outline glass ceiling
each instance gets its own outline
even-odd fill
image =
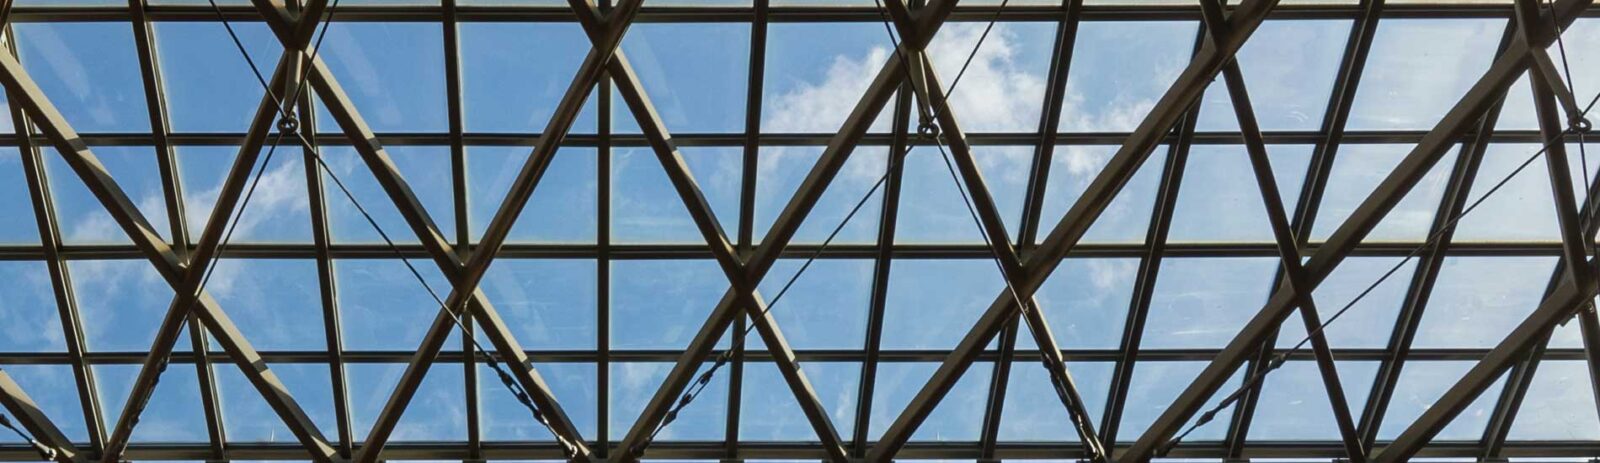
[[[480,286],[591,447],[613,453],[729,285],[613,81],[597,86]],[[1225,86],[1214,84],[1127,184],[1036,295],[1102,439],[1124,448],[1140,436],[1270,297],[1284,273]],[[848,449],[863,452],[885,432],[1006,284],[937,148],[916,136],[915,107],[904,89],[874,123],[758,289],[770,299],[816,250],[823,250],[772,311]],[[327,173],[296,143],[279,146],[206,288],[337,450],[361,446],[440,308],[356,208],[364,206],[442,298],[451,287],[329,111],[312,114]],[[811,168],[892,51],[878,11],[862,0],[651,0],[620,45],[734,247],[747,254],[763,243]],[[343,0],[327,30],[320,55],[451,245],[470,250],[483,234],[591,44],[564,2],[549,0]],[[1309,255],[1341,225],[1493,62],[1512,17],[1510,2],[1401,2],[1370,18],[1354,0],[1287,0],[1238,52],[1283,200]],[[180,256],[197,242],[263,92],[205,0],[16,0],[7,41],[26,71]],[[1087,188],[1208,38],[1194,0],[1087,0],[1081,9],[1046,0],[1017,0],[1007,5],[950,99],[1013,244],[1030,253]],[[175,293],[64,159],[13,107],[0,132],[0,366],[76,446],[96,453],[111,433]],[[1563,249],[1542,160],[1483,202],[1445,242],[1406,262],[1326,330],[1352,413],[1380,447],[1397,436],[1549,294]],[[1012,324],[984,351],[908,443],[900,459],[1075,459],[1081,447],[1026,328]],[[1600,420],[1583,327],[1568,322],[1445,428],[1423,453],[1432,457],[1561,458],[1600,456]],[[211,335],[187,330],[130,439],[133,460],[304,460],[298,441]],[[383,455],[388,459],[477,460],[554,458],[552,433],[531,418],[456,332],[401,419]],[[1473,199],[1518,167],[1542,142],[1526,75],[1510,88],[1483,147],[1463,138],[1314,292],[1325,320],[1436,231],[1453,185],[1468,184]],[[672,459],[759,460],[820,457],[816,435],[759,337],[656,440]],[[1328,461],[1344,452],[1315,361],[1303,350],[1173,452],[1193,460]],[[966,0],[926,49],[940,77],[957,75],[999,1]],[[1581,19],[1563,35],[1578,100],[1600,91],[1600,19]],[[283,47],[247,1],[219,1],[253,61],[268,73]],[[1600,162],[1573,155],[1571,170],[1580,201]],[[0,432],[0,460],[37,459],[16,435]],[[1272,342],[1284,353],[1307,332],[1294,314]],[[826,247],[821,244],[870,190],[871,197]],[[1210,402],[1245,384],[1241,371]],[[897,165],[890,145],[915,144]],[[1481,156],[1481,166],[1464,170],[1460,156]]]

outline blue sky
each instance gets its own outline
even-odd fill
[[[714,261],[506,257],[491,268],[482,288],[527,350],[596,350],[603,330],[613,351],[682,350],[728,286]],[[617,146],[604,161],[593,147],[561,148],[510,235],[514,244],[598,244],[602,175],[610,175],[611,244],[701,244],[703,240],[649,149]],[[1488,64],[1504,20],[1383,20],[1353,106],[1351,130],[1426,130]],[[586,39],[575,23],[463,23],[460,42],[464,125],[469,133],[526,135],[541,130],[583,56]],[[737,135],[744,131],[750,31],[748,24],[639,24],[622,44],[669,131]],[[881,24],[861,22],[770,25],[759,128],[771,134],[832,133],[890,52]],[[1085,22],[1076,41],[1059,131],[1076,133],[1131,130],[1186,64],[1196,39],[1196,22]],[[369,123],[380,133],[442,133],[448,128],[439,24],[337,22],[320,52]],[[23,64],[76,129],[85,133],[144,133],[150,130],[130,32],[124,23],[18,24],[17,41]],[[1223,346],[1269,295],[1279,264],[1275,257],[1188,257],[1164,258],[1153,290],[1142,350],[1213,349]],[[1451,256],[1415,339],[1417,348],[1484,348],[1533,309],[1555,264],[1553,256]],[[1318,131],[1350,23],[1342,20],[1269,21],[1239,55],[1262,125],[1272,131]],[[262,94],[218,23],[174,22],[154,26],[173,128],[183,134],[242,132]],[[1004,286],[992,260],[899,257],[889,273],[882,347],[889,350],[951,349]],[[313,259],[224,259],[208,288],[257,348],[268,352],[327,349]],[[1053,22],[999,25],[980,51],[950,104],[968,133],[1035,132],[1039,125],[1055,33]],[[1273,238],[1242,146],[1211,143],[1189,151],[1169,243],[1268,243]],[[344,348],[355,351],[414,350],[438,306],[395,258],[340,258],[334,261]],[[90,353],[145,351],[173,294],[144,260],[74,260],[67,263]],[[1037,294],[1059,342],[1069,349],[1119,349],[1140,263],[1136,257],[1076,257],[1066,260]],[[528,153],[522,145],[465,147],[466,205],[452,204],[451,152],[447,146],[388,146],[396,166],[445,235],[455,237],[457,213],[465,213],[468,236],[480,237]],[[772,313],[795,348],[859,350],[867,334],[874,265],[871,259],[839,258],[814,263]],[[906,155],[895,244],[982,244],[937,149],[923,146]],[[598,416],[598,366],[581,363],[537,363],[586,437],[605,419],[614,439],[627,429],[672,365],[621,361],[610,364],[610,416]],[[42,261],[0,261],[0,319],[0,353],[64,353],[59,316]],[[274,157],[233,241],[307,245],[311,239],[307,160],[287,144]],[[1600,439],[1592,402],[1581,362],[1551,361],[1540,369],[1512,439]],[[1551,242],[1557,239],[1548,181],[1536,164],[1459,224],[1459,241]],[[1332,416],[1318,390],[1321,382],[1310,362],[1291,362],[1266,382],[1251,439],[1336,439]],[[1408,145],[1348,144],[1335,157],[1310,239],[1324,240],[1409,150]],[[756,440],[813,440],[813,434],[772,364],[755,357],[744,372],[740,436]],[[1075,440],[1040,368],[1020,361],[1011,371],[1001,440]],[[125,245],[130,242],[57,154],[46,149],[44,167],[66,245]],[[442,363],[426,381],[394,437],[401,441],[457,440],[466,434],[461,370]],[[823,149],[819,146],[761,146],[756,155],[752,228],[761,240]],[[1143,243],[1169,148],[1160,146],[1091,228],[1085,244]],[[194,368],[180,365],[167,372],[134,441],[205,441]],[[889,167],[887,148],[867,145],[857,149],[793,241],[819,244]],[[1415,266],[1409,263],[1327,331],[1335,348],[1384,348]],[[727,234],[737,237],[744,152],[738,147],[686,147],[680,150]],[[1111,145],[1065,145],[1055,148],[1043,197],[1041,237],[1061,218],[1118,147]],[[1147,361],[1136,366],[1120,438],[1129,440],[1147,427],[1205,362]],[[170,239],[158,163],[150,146],[96,146],[94,151],[142,211]],[[236,146],[184,146],[175,150],[190,235],[202,229]],[[916,434],[917,441],[976,440],[993,364],[979,362]],[[1015,242],[1034,154],[1032,146],[979,146],[974,154]],[[278,442],[294,440],[235,368],[216,366],[230,440]],[[5,365],[71,437],[87,439],[70,369],[60,365]],[[323,158],[389,236],[405,244],[417,239],[351,148],[328,147]],[[1426,236],[1456,153],[1451,153],[1367,239],[1416,243]],[[1428,360],[1407,365],[1381,436],[1392,437],[1470,363]],[[860,363],[817,360],[803,365],[842,435],[849,435],[859,406]],[[879,364],[868,435],[880,434],[937,365],[897,361]],[[38,245],[18,152],[0,148],[0,214],[15,219],[0,229],[0,245]],[[484,437],[490,440],[548,440],[484,367],[479,370]],[[359,439],[380,411],[404,365],[360,363],[348,365],[352,418]],[[316,362],[272,365],[326,434],[335,427],[327,367]],[[724,372],[662,439],[721,440],[730,376]],[[1315,293],[1325,317],[1351,300],[1396,258],[1349,258]],[[381,239],[323,172],[333,243],[375,245]],[[983,28],[980,22],[947,25],[929,49],[947,86]],[[1313,146],[1272,145],[1270,159],[1287,208],[1297,205]],[[1070,365],[1096,420],[1102,416],[1114,364],[1084,361]],[[129,365],[95,365],[102,407],[113,420],[137,369]],[[1227,95],[1215,86],[1202,99],[1198,128],[1206,132],[1237,130]],[[1538,146],[1506,143],[1488,147],[1479,180],[1506,175]],[[843,229],[836,243],[871,244],[878,239],[881,192]],[[261,23],[234,24],[258,65],[270,69],[281,49]],[[1372,362],[1339,362],[1351,403],[1362,404],[1377,367]],[[1493,401],[1480,401],[1444,432],[1442,439],[1478,439]],[[1513,86],[1501,125],[1533,129],[1526,80]],[[1600,89],[1600,55],[1573,54],[1580,98]],[[769,301],[802,262],[783,258],[759,286]],[[1600,44],[1600,31],[1587,22],[1568,33],[1569,49]],[[450,288],[430,259],[412,261],[441,298]],[[638,133],[637,125],[617,97],[611,123],[616,133]],[[609,275],[610,327],[598,327],[602,270]],[[572,133],[597,133],[595,93]],[[1556,330],[1552,347],[1582,347],[1573,325]],[[1291,317],[1278,342],[1291,346],[1305,330]],[[1225,424],[1199,430],[1193,440],[1220,440]],[[1573,158],[1575,184],[1596,168]],[[337,131],[322,112],[319,130]],[[889,132],[888,115],[870,130]],[[1035,348],[1025,332],[1018,348]]]

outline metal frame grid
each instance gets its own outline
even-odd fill
[[[267,21],[288,48],[273,81],[280,94],[293,94],[287,71],[311,68],[309,83],[345,132],[308,135],[315,146],[354,145],[422,242],[399,247],[404,256],[434,259],[462,293],[449,306],[477,321],[544,413],[561,415],[529,361],[597,364],[598,436],[581,436],[558,416],[550,421],[557,432],[578,434],[576,459],[624,460],[682,390],[723,332],[754,325],[764,343],[736,352],[731,363],[726,440],[715,442],[659,442],[649,448],[647,458],[1010,459],[1078,457],[1077,444],[1001,441],[997,435],[1013,361],[1043,359],[1063,375],[1075,360],[1115,361],[1112,389],[1097,437],[1114,445],[1118,461],[1145,460],[1190,417],[1236,368],[1257,372],[1284,350],[1266,349],[1290,309],[1345,256],[1405,256],[1417,243],[1356,244],[1447,147],[1463,143],[1432,229],[1443,238],[1422,251],[1389,346],[1383,349],[1314,349],[1293,359],[1377,360],[1381,366],[1368,401],[1343,412],[1354,417],[1344,441],[1260,442],[1245,440],[1258,396],[1249,388],[1233,411],[1225,441],[1179,444],[1171,456],[1226,459],[1291,457],[1399,461],[1415,456],[1499,458],[1600,456],[1600,442],[1508,441],[1506,437],[1540,359],[1585,360],[1600,379],[1600,358],[1581,349],[1544,348],[1550,324],[1567,318],[1597,291],[1588,265],[1558,267],[1535,318],[1495,349],[1417,349],[1410,345],[1445,255],[1560,255],[1566,263],[1586,258],[1577,204],[1558,194],[1565,243],[1451,243],[1448,219],[1466,205],[1483,152],[1490,142],[1542,142],[1564,131],[1555,103],[1572,101],[1556,85],[1535,85],[1542,131],[1496,130],[1493,125],[1507,86],[1532,63],[1536,73],[1550,70],[1540,51],[1555,38],[1534,2],[1443,4],[1278,5],[1271,0],[1248,0],[1236,5],[1083,5],[956,6],[953,0],[911,5],[888,0],[908,61],[890,60],[839,134],[766,134],[759,131],[767,24],[781,22],[879,21],[882,13],[870,7],[773,6],[762,0],[746,7],[642,6],[635,0],[550,6],[371,6],[340,6],[338,21],[417,21],[443,24],[449,132],[372,134],[321,62],[301,54],[310,38],[325,2],[295,5],[259,0],[254,7],[224,6],[230,21]],[[67,340],[66,354],[0,353],[0,364],[71,365],[90,441],[69,443],[0,370],[0,403],[63,460],[113,459],[124,444],[130,459],[305,459],[317,460],[558,458],[556,444],[482,442],[478,425],[478,371],[490,354],[464,355],[471,346],[439,352],[452,327],[442,314],[419,352],[344,350],[333,268],[334,259],[392,257],[387,247],[330,243],[325,185],[310,148],[304,152],[314,242],[289,244],[230,244],[221,256],[316,259],[328,350],[256,353],[207,296],[193,313],[170,312],[173,341],[183,321],[209,328],[189,331],[194,353],[176,353],[170,361],[196,365],[210,442],[201,444],[127,444],[127,424],[102,414],[92,365],[145,364],[142,376],[158,372],[158,352],[86,352],[67,260],[150,257],[177,286],[216,255],[216,236],[189,237],[174,153],[175,146],[219,145],[261,148],[274,117],[265,98],[249,134],[172,133],[151,28],[152,21],[215,21],[211,8],[129,2],[126,7],[16,6],[8,21],[124,21],[133,29],[153,132],[75,134],[47,102],[26,96],[32,83],[13,57],[0,58],[17,134],[0,142],[21,149],[41,244],[0,246],[0,259],[45,262]],[[867,336],[860,350],[789,350],[752,288],[774,259],[818,253],[818,246],[785,244],[854,146],[930,146],[907,121],[921,104],[939,107],[941,87],[920,50],[943,21],[984,21],[997,14],[1001,21],[1053,21],[1057,27],[1039,130],[1027,133],[962,133],[951,111],[938,116],[989,236],[1000,237],[996,246],[894,244],[902,172],[887,172],[876,244],[828,246],[820,257],[874,259]],[[898,258],[999,259],[1018,291],[1030,294],[1065,255],[1134,257],[1141,261],[1121,349],[1019,350],[1014,343],[1025,328],[1003,295],[967,341],[956,352],[885,350],[880,345],[889,272]],[[1434,130],[1369,132],[1344,130],[1377,26],[1383,18],[1505,18],[1508,24],[1499,62]],[[463,128],[458,37],[460,23],[476,21],[562,21],[581,23],[595,46],[546,135],[466,132]],[[1354,21],[1320,131],[1261,133],[1241,115],[1242,133],[1196,132],[1199,94],[1220,72],[1238,107],[1249,107],[1232,55],[1261,21],[1292,18]],[[749,84],[743,134],[667,134],[617,45],[629,22],[737,22],[751,25]],[[1190,67],[1134,133],[1062,133],[1057,130],[1077,28],[1082,21],[1131,21],[1179,18],[1203,23]],[[511,220],[495,219],[485,240],[469,235],[467,197],[466,146],[534,146],[536,159],[561,145],[598,148],[598,242],[579,245],[502,243],[520,205],[511,201]],[[1166,242],[1190,145],[1241,143],[1254,150],[1271,143],[1314,144],[1315,150],[1294,211],[1267,195],[1279,242],[1223,245]],[[1267,309],[1223,350],[1140,350],[1141,335],[1163,257],[1173,256],[1271,256],[1284,258]],[[523,351],[494,320],[493,308],[472,288],[493,257],[593,258],[597,263],[597,349],[590,351]],[[683,351],[620,351],[610,348],[610,261],[685,257],[718,259],[731,282],[729,293],[690,348]],[[73,165],[129,233],[145,232],[133,245],[63,245],[39,150],[47,145],[92,161],[92,146],[154,146],[162,178],[171,243],[163,242],[93,161]],[[738,440],[742,364],[776,357],[797,397],[816,400],[796,362],[845,361],[862,364],[853,436],[837,435],[826,415],[807,414],[820,439],[810,443],[747,442]],[[461,442],[383,444],[421,376],[408,373],[367,443],[353,440],[344,367],[351,363],[406,363],[425,367],[437,360],[463,365],[468,440]],[[266,394],[276,381],[266,366],[288,362],[329,366],[337,429],[317,430],[283,391],[272,403],[303,444],[231,443],[223,429],[213,369],[229,360],[259,367],[248,379]],[[636,146],[653,148],[711,246],[618,244],[610,241],[611,148]],[[1418,143],[1418,148],[1332,238],[1315,244],[1306,239],[1339,147],[1359,143]],[[1077,245],[1076,240],[1141,161],[1160,143],[1168,150],[1145,245]],[[1481,360],[1478,367],[1395,442],[1374,442],[1401,370],[1408,360]],[[1140,360],[1209,360],[1213,363],[1155,425],[1136,440],[1116,437],[1133,370]],[[828,146],[823,159],[764,242],[754,240],[755,167],[759,146]],[[973,361],[994,364],[980,441],[939,443],[907,440],[926,414]],[[456,236],[442,236],[386,159],[382,144],[450,147]],[[1063,221],[1063,233],[1041,217],[1049,163],[1058,145],[1122,144],[1118,156]],[[971,157],[969,144],[1035,147],[1018,241],[1009,239]],[[732,236],[722,231],[676,152],[677,145],[743,147],[738,225]],[[633,430],[608,429],[610,362],[616,361],[678,362],[678,367]],[[945,362],[939,372],[882,437],[867,434],[876,367],[883,362]],[[1480,442],[1427,442],[1478,393],[1505,370],[1512,373]],[[564,135],[593,82],[604,96],[619,92],[625,105],[599,98],[597,135]],[[645,133],[613,134],[609,122],[618,110],[635,113]],[[1587,347],[1600,346],[1600,323],[1592,311],[1577,311]],[[890,107],[896,122],[890,134],[865,134],[878,109]],[[1562,0],[1553,11],[1562,22],[1586,13],[1588,0]],[[29,447],[0,446],[0,460],[36,459]],[[296,108],[305,127],[316,127],[309,93]],[[240,188],[251,163],[233,170],[229,184]],[[515,188],[533,189],[540,167]],[[998,335],[1000,350],[981,350]],[[1038,343],[1054,345],[1046,330]]]

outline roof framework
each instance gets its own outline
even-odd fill
[[[336,21],[442,23],[449,126],[446,133],[375,133],[322,58],[304,58],[326,4],[287,5],[271,0],[224,8],[231,21],[264,21],[286,47],[270,79],[274,95],[301,95],[292,76],[305,72],[310,92],[296,103],[305,127],[315,127],[319,103],[340,130],[308,137],[314,146],[351,146],[417,238],[398,252],[434,261],[452,288],[443,309],[474,320],[495,353],[445,351],[457,316],[440,310],[415,351],[345,350],[334,263],[343,258],[392,258],[385,246],[332,242],[326,186],[312,149],[303,150],[313,241],[306,243],[218,245],[277,117],[273,97],[263,96],[248,131],[230,135],[173,132],[151,25],[158,21],[215,21],[210,8],[129,1],[127,6],[15,6],[7,18],[16,22],[126,22],[133,28],[151,133],[78,133],[14,55],[0,56],[0,71],[18,136],[0,142],[18,148],[40,238],[37,244],[0,246],[4,259],[43,262],[60,316],[65,353],[0,353],[0,365],[70,366],[88,440],[72,443],[12,378],[0,369],[0,403],[35,437],[62,451],[59,459],[136,459],[309,459],[317,460],[562,458],[562,448],[549,439],[506,443],[481,436],[481,394],[503,393],[476,368],[491,355],[504,362],[578,460],[630,460],[729,331],[753,326],[764,348],[740,348],[731,358],[724,441],[655,441],[645,458],[999,459],[1076,458],[1078,443],[1009,441],[999,436],[1015,361],[1040,360],[1071,398],[1060,404],[1114,450],[1117,461],[1147,460],[1243,370],[1248,376],[1274,362],[1279,327],[1298,307],[1314,347],[1287,360],[1315,360],[1325,391],[1335,405],[1339,433],[1324,441],[1257,441],[1248,438],[1261,389],[1245,388],[1222,441],[1184,442],[1170,456],[1196,458],[1348,458],[1355,461],[1406,461],[1414,457],[1578,457],[1600,455],[1600,441],[1512,440],[1507,436],[1542,360],[1584,361],[1590,378],[1600,378],[1600,322],[1589,308],[1599,286],[1586,259],[1597,228],[1574,190],[1563,143],[1545,154],[1561,242],[1451,242],[1455,217],[1482,188],[1479,166],[1491,142],[1537,143],[1560,136],[1580,102],[1564,86],[1547,51],[1556,34],[1587,11],[1589,0],[1561,0],[1547,11],[1531,0],[1511,4],[1283,5],[1271,0],[1150,6],[1089,5],[959,6],[952,0],[911,5],[889,0],[886,10],[903,40],[835,134],[766,134],[760,130],[767,25],[776,22],[877,21],[882,13],[866,7],[670,6],[572,1],[569,6],[345,6]],[[995,245],[902,244],[895,241],[904,170],[888,169],[875,243],[828,246],[789,243],[859,146],[888,146],[897,167],[910,147],[932,145],[908,120],[932,107],[984,233]],[[1428,131],[1345,131],[1378,24],[1387,18],[1507,18],[1505,37],[1495,60],[1464,96]],[[475,21],[566,21],[582,26],[591,48],[540,135],[471,133],[464,130],[459,47],[460,24]],[[984,20],[997,13],[1001,21],[1052,21],[1057,26],[1040,129],[1026,133],[965,133],[925,50],[946,20]],[[743,134],[670,134],[620,44],[634,22],[737,22],[751,25],[749,89]],[[1131,133],[1069,133],[1058,130],[1078,25],[1085,21],[1200,20],[1193,58]],[[1429,233],[1441,238],[1422,247],[1387,348],[1332,348],[1316,329],[1322,321],[1307,295],[1350,256],[1407,256],[1419,243],[1362,243],[1365,238],[1452,148],[1459,148]],[[1140,349],[1163,258],[1265,256],[1283,260],[1264,307],[1221,349]],[[1353,22],[1320,131],[1261,132],[1235,55],[1263,22],[1284,19],[1347,19]],[[1560,256],[1541,303],[1490,349],[1422,349],[1411,346],[1447,256]],[[723,271],[729,289],[683,350],[610,350],[610,261],[708,257]],[[226,257],[315,259],[327,350],[258,352],[212,296],[198,292],[209,260]],[[496,258],[575,258],[597,260],[597,349],[526,351],[479,286]],[[909,258],[997,261],[1009,285],[952,350],[907,350],[882,348],[890,269]],[[866,336],[860,349],[793,349],[756,288],[778,260],[818,253],[825,259],[871,259],[874,265]],[[1183,175],[1195,146],[1243,143],[1274,234],[1271,243],[1168,243]],[[86,343],[69,261],[144,257],[177,293],[147,352],[91,352]],[[1067,257],[1135,257],[1140,263],[1119,349],[1059,349],[1046,317],[1067,317],[1032,299]],[[613,244],[610,238],[611,149],[648,147],[660,163],[706,244]],[[594,147],[599,155],[599,237],[592,245],[507,242],[513,228],[560,147]],[[607,416],[613,362],[676,362],[630,429],[613,429],[601,418],[590,433],[573,423],[536,364],[595,364],[597,414]],[[1343,145],[1407,143],[1412,150],[1329,236],[1308,240],[1337,152]],[[128,444],[144,402],[159,383],[169,352],[172,363],[194,365],[208,441]],[[435,361],[462,363],[467,440],[448,442],[388,442]],[[781,442],[740,440],[742,370],[770,357],[816,438]],[[44,164],[52,146],[131,240],[129,245],[64,245],[54,197]],[[530,146],[534,149],[482,238],[470,235],[467,146]],[[1079,244],[1110,203],[1159,148],[1166,151],[1144,244]],[[756,163],[761,146],[824,146],[814,166],[762,239],[755,238]],[[1407,362],[1465,360],[1473,366],[1398,436],[1377,436]],[[241,442],[229,439],[215,371],[234,363],[298,442]],[[1207,366],[1143,433],[1118,429],[1128,403],[1141,400],[1130,385],[1141,361],[1203,360]],[[992,365],[981,431],[976,440],[926,441],[912,437],[976,362]],[[204,145],[240,146],[203,231],[191,238],[176,149]],[[442,232],[384,146],[448,146],[455,236]],[[730,237],[678,149],[703,146],[743,147],[737,229]],[[1053,228],[1043,206],[1054,150],[1076,143],[1120,146]],[[155,226],[91,150],[108,146],[154,146],[168,222]],[[1020,223],[1006,224],[973,152],[984,145],[1024,145],[1034,148]],[[801,363],[845,362],[861,368],[852,432],[843,434]],[[321,430],[270,367],[281,364],[327,366],[336,426]],[[353,423],[347,364],[407,364],[376,419]],[[905,409],[882,416],[870,413],[880,365],[895,362],[940,363]],[[1267,151],[1282,142],[1315,145],[1293,210],[1280,199]],[[1434,436],[1509,371],[1480,440],[1434,442]],[[1531,67],[1538,132],[1494,129],[1509,87]],[[1200,97],[1220,74],[1237,113],[1240,132],[1197,133]],[[1103,417],[1086,408],[1070,373],[1079,361],[1113,364]],[[139,365],[139,371],[117,419],[111,419],[95,373],[99,365]],[[1378,362],[1378,372],[1365,404],[1346,402],[1334,359]],[[622,99],[597,98],[598,127],[594,135],[567,135],[596,87]],[[1586,349],[1547,347],[1553,328],[1575,316]],[[639,122],[640,135],[614,134],[610,121],[622,110]],[[883,111],[894,113],[892,131],[873,134],[869,127]],[[31,459],[28,447],[0,445],[0,459]],[[1017,348],[1024,329],[1042,349]],[[171,353],[186,332],[192,348]]]

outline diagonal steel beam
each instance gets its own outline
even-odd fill
[[[121,457],[136,424],[157,384],[181,332],[198,300],[210,266],[217,255],[226,230],[267,140],[280,113],[291,109],[279,106],[277,95],[292,95],[297,93],[298,75],[294,72],[315,29],[316,20],[306,21],[296,33],[296,42],[284,49],[270,84],[271,92],[262,96],[239,151],[220,190],[212,212],[195,249],[190,252],[184,275],[174,289],[175,294],[122,410],[121,414],[107,441],[103,461],[112,463]],[[320,17],[328,2],[323,0],[312,2],[306,12],[314,18]]]
[[[157,271],[176,289],[182,284],[188,268],[159,236],[151,225],[78,135],[15,59],[9,56],[0,56],[0,81],[66,161],[132,240],[137,248],[153,263]],[[222,347],[241,369],[246,377],[307,449],[317,460],[327,460],[333,449],[271,370],[212,298],[203,293],[198,296],[197,314]],[[116,455],[116,450],[107,445],[106,455]]]
[[[321,58],[317,57],[308,64],[308,79],[329,113],[351,141],[353,146],[443,274],[454,284],[460,280],[464,267],[460,255],[441,232],[374,134]],[[546,381],[531,365],[526,353],[497,312],[480,290],[471,292],[469,312],[475,316],[485,335],[508,366],[514,379],[528,394],[530,399],[540,410],[556,436],[574,446],[581,456],[588,458],[590,451],[580,432],[556,400]],[[396,396],[408,403],[454,327],[451,313],[441,310],[424,336],[423,346],[413,358],[404,381],[398,384]],[[293,38],[291,32],[296,22],[279,0],[255,0],[255,4],[280,40],[287,43]],[[396,412],[386,423],[387,430],[376,440],[370,432],[366,449],[373,449],[369,455],[376,456],[400,417]]]
[[[1257,120],[1242,71],[1237,59],[1228,61],[1223,70],[1224,79],[1245,143],[1246,150],[1267,214],[1283,269],[1286,288],[1294,293],[1304,327],[1311,341],[1316,362],[1349,460],[1354,463],[1366,463],[1366,447],[1361,440],[1339,377],[1331,348],[1321,327],[1322,323],[1309,287],[1298,246],[1299,240],[1295,235],[1274,176],[1263,135]],[[1219,1],[1201,0],[1203,18],[1210,37],[1216,41],[1228,33],[1223,7]],[[1260,374],[1265,374],[1282,363],[1286,359],[1276,358]]]
[[[1208,42],[1108,163],[1033,255],[1022,266],[1029,270],[1021,284],[1012,288],[1020,294],[1033,294],[1087,230],[1171,128],[1186,112],[1220,70],[1221,65],[1233,55],[1277,3],[1273,0],[1253,0],[1241,3],[1229,24],[1234,31],[1227,39],[1214,43]],[[879,449],[891,450],[909,439],[911,424],[926,417],[995,336],[1019,310],[1009,293],[1002,293],[991,305],[910,403],[908,407],[886,433],[872,455],[883,456]]]
[[[795,355],[756,288],[755,282],[744,279],[746,263],[740,258],[675,145],[623,51],[619,47],[607,66],[610,76],[638,122],[646,138],[733,288],[742,295],[740,303],[774,358],[776,365],[830,458],[835,461],[846,461],[848,456],[836,428],[810,382],[800,367]],[[587,0],[570,0],[571,5],[592,41],[599,43],[603,29],[602,17],[593,3]]]
[[[1314,289],[1428,171],[1460,137],[1464,134],[1527,67],[1530,44],[1519,36],[1472,88],[1421,141],[1396,168],[1329,238],[1307,262],[1308,284]],[[1261,343],[1264,338],[1273,333],[1294,306],[1294,292],[1280,289],[1190,385],[1139,439],[1123,455],[1124,461],[1136,461],[1150,456],[1158,446],[1170,439]],[[1564,0],[1556,5],[1556,19],[1567,25],[1590,4],[1590,0]],[[1553,37],[1543,36],[1536,45],[1542,48],[1550,43]]]
[[[744,281],[757,282],[764,277],[867,131],[870,126],[906,77],[907,71],[900,60],[888,59],[837,133],[832,138],[814,166],[768,231],[767,237],[746,262]],[[638,447],[661,421],[738,314],[741,296],[737,288],[730,288],[724,295],[642,412],[620,444],[623,460],[636,459],[629,451]],[[922,25],[919,34],[906,37],[895,54],[905,50],[913,51],[924,47],[953,10],[955,2],[951,0],[934,0],[925,7],[918,18]]]
[[[62,463],[73,463],[81,458],[79,451],[22,389],[4,370],[0,368],[0,406],[7,410],[15,419],[33,438],[57,452],[54,459]]]

